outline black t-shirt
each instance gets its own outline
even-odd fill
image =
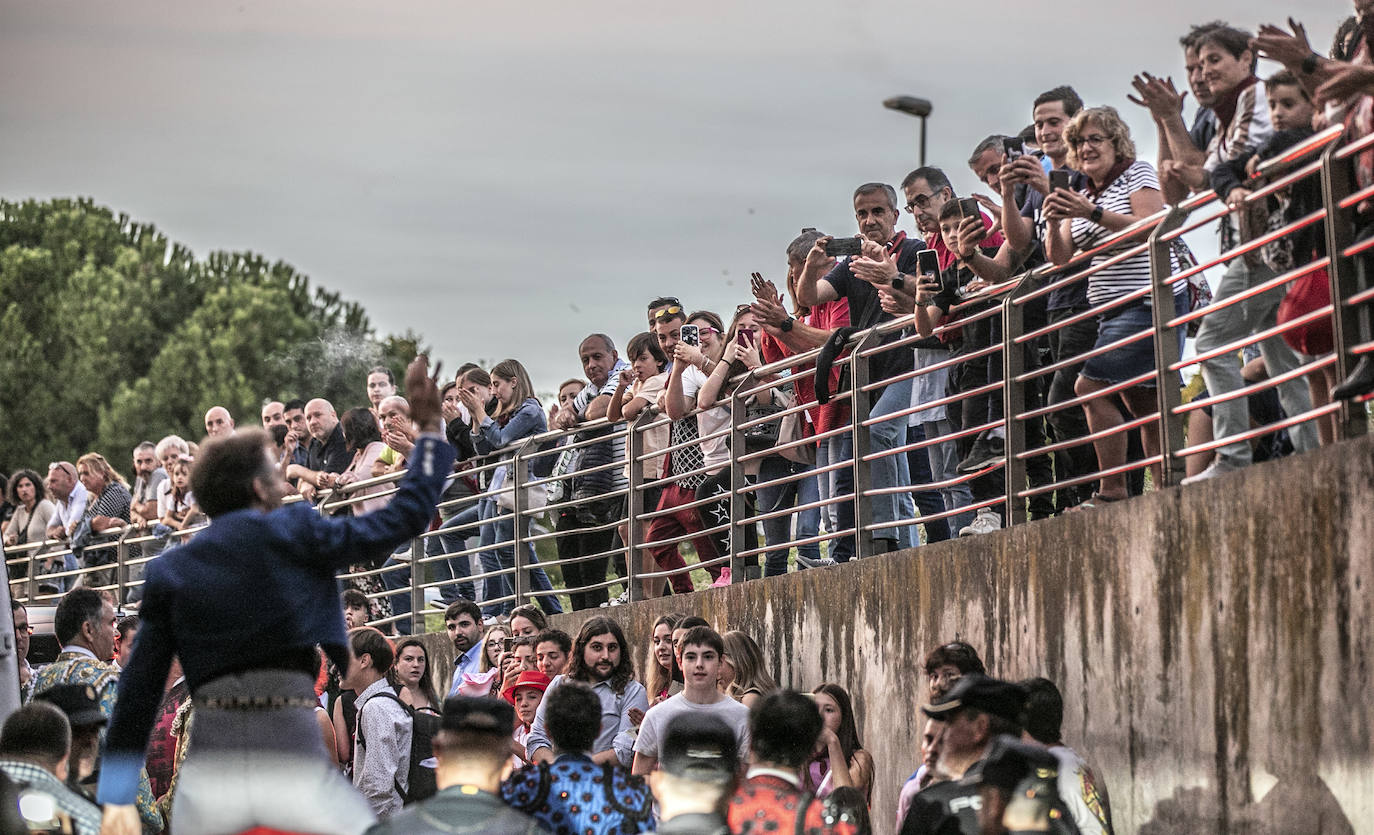
[[[896,318],[882,310],[877,289],[868,282],[853,276],[847,258],[842,260],[824,278],[835,290],[839,296],[848,299],[851,324],[857,327],[867,327]],[[870,359],[870,380],[884,380],[913,369],[913,351],[904,347],[875,354]],[[905,236],[902,232],[896,244],[896,267],[901,274],[914,277],[918,274],[917,253],[926,247],[924,240]],[[901,338],[901,332],[894,332],[883,337],[882,344],[888,344]]]
[[[1031,269],[1043,264],[1047,261],[1044,245],[1047,224],[1043,216],[1043,204],[1046,196],[1035,189],[1030,189],[1027,199],[1021,209],[1021,215],[1031,220],[1033,225],[1034,248],[1023,264],[1023,269]],[[1054,290],[1045,298],[1045,308],[1050,311],[1090,307],[1087,297],[1087,279]],[[1071,188],[1076,191],[1086,188],[1087,179],[1084,175],[1071,169],[1058,169],[1069,171]],[[1049,281],[1058,281],[1063,275],[1050,276]]]
[[[978,821],[978,812],[981,807],[981,799],[977,785],[965,785],[960,781],[944,781],[930,786],[916,794],[900,829],[900,835],[979,835],[982,831]]]
[[[348,451],[340,424],[336,424],[327,441],[322,444],[316,439],[312,439],[308,449],[306,466],[313,471],[320,472],[341,473],[347,470],[352,461],[352,456]]]

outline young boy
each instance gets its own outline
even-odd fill
[[[643,332],[632,338],[627,345],[627,355],[632,367],[621,372],[608,409],[607,419],[612,422],[633,421],[647,408],[655,404],[666,385],[668,376],[664,370],[667,360],[654,333]],[[647,431],[643,438],[645,454],[668,446],[669,429],[666,424]],[[662,477],[662,455],[642,462],[644,482],[654,481]],[[643,491],[642,507],[646,510],[656,509],[663,487],[659,486]],[[646,548],[640,552],[641,570],[647,573],[659,570],[652,555]],[[644,598],[656,597],[655,586],[662,586],[662,580],[643,581]],[[620,526],[621,542],[629,541],[628,520]],[[649,523],[641,521],[638,541],[644,543]],[[628,590],[614,601],[612,605],[629,602]],[[626,462],[626,475],[628,479],[631,462]]]
[[[412,730],[412,722],[405,708],[391,690],[387,675],[394,659],[394,652],[388,639],[375,628],[363,626],[349,632],[351,655],[349,668],[340,685],[357,693],[357,722],[355,734],[353,782],[377,815],[385,816],[400,810],[404,799],[400,792],[407,789]]]
[[[686,633],[681,642],[681,663],[685,686],[682,692],[650,708],[643,720],[634,747],[633,774],[646,775],[655,770],[662,753],[661,749],[669,722],[679,714],[713,715],[725,722],[735,733],[741,759],[747,754],[749,742],[749,708],[719,692],[717,687],[724,648],[722,637],[708,626],[696,626]]]

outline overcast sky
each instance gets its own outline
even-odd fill
[[[580,371],[575,346],[588,332],[607,331],[621,345],[643,327],[645,302],[663,293],[726,315],[747,298],[753,269],[781,282],[784,246],[804,225],[852,235],[851,190],[862,181],[898,182],[916,163],[916,119],[882,109],[882,98],[904,92],[932,99],[929,162],[943,166],[963,193],[976,184],[963,161],[983,135],[1023,128],[1036,93],[1071,82],[1089,104],[1117,105],[1131,124],[1144,158],[1154,159],[1153,130],[1144,112],[1125,101],[1131,75],[1141,69],[1183,77],[1177,39],[1191,23],[1218,17],[1249,27],[1301,13],[1322,53],[1348,5],[1209,0],[936,3],[697,0],[693,2],[369,2],[278,0],[221,3],[69,0],[0,1],[0,194],[12,199],[83,195],[158,227],[202,256],[213,249],[258,251],[363,304],[380,332],[419,331],[451,369],[465,359],[517,357],[544,391]]]

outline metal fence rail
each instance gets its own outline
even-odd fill
[[[1243,207],[1225,206],[1211,193],[1192,196],[1101,240],[1063,265],[1036,268],[963,299],[933,334],[948,336],[977,323],[1001,324],[1000,338],[928,361],[890,378],[871,378],[872,358],[922,343],[911,314],[853,334],[835,365],[846,369],[850,383],[830,400],[850,413],[842,425],[750,451],[747,432],[782,418],[815,419],[819,403],[795,397],[798,382],[815,381],[816,348],[757,368],[727,383],[716,403],[699,403],[684,420],[710,414],[724,426],[688,442],[650,448],[648,437],[672,422],[651,407],[631,422],[590,421],[569,430],[546,431],[466,463],[454,478],[476,479],[480,490],[439,504],[443,521],[384,562],[364,562],[339,577],[352,584],[383,584],[367,597],[401,610],[372,621],[425,631],[427,592],[451,599],[459,583],[471,583],[485,610],[494,614],[540,597],[619,590],[632,602],[654,593],[667,581],[729,567],[731,582],[743,582],[758,570],[760,556],[789,557],[828,544],[832,554],[851,537],[856,559],[886,550],[886,534],[914,543],[916,526],[966,519],[978,511],[995,510],[1006,525],[1027,522],[1032,500],[1148,469],[1156,489],[1179,483],[1188,457],[1334,416],[1340,439],[1366,432],[1368,397],[1316,406],[1236,434],[1203,442],[1187,438],[1183,420],[1199,410],[1296,383],[1327,368],[1340,380],[1374,345],[1360,323],[1374,300],[1374,288],[1360,286],[1354,260],[1374,249],[1374,237],[1356,242],[1350,209],[1374,195],[1374,188],[1353,190],[1348,160],[1374,143],[1374,136],[1342,144],[1341,129],[1333,127],[1261,166]],[[195,535],[198,528],[159,538],[128,528],[87,547],[75,569],[70,549],[57,541],[4,549],[14,599],[32,604],[53,603],[61,594],[41,587],[100,582],[123,602],[138,595],[140,567],[158,556],[148,552]],[[1237,389],[1182,402],[1180,374],[1188,368],[1238,355],[1241,350],[1325,319],[1331,322],[1336,350]],[[1172,249],[1183,234],[1229,218],[1293,184],[1316,180],[1323,206],[1194,266],[1176,267]],[[1258,330],[1184,358],[1179,349],[1178,329],[1227,315],[1260,295],[1279,292],[1318,270],[1327,270],[1332,302],[1281,324]],[[1320,224],[1327,252],[1197,310],[1175,313],[1174,293],[1189,279],[1254,255],[1269,243]],[[1025,327],[1026,307],[1127,260],[1148,259],[1150,285],[1038,327]],[[1039,397],[1047,379],[1095,357],[1148,340],[1153,343],[1154,369],[1087,393],[1048,402]],[[1100,346],[1040,363],[1038,345],[1058,332],[1123,309],[1149,304],[1151,325]],[[622,486],[602,494],[532,502],[532,492],[569,484],[569,475],[536,465],[607,443],[624,444],[625,456],[575,474],[624,474]],[[1005,457],[969,472],[935,472],[921,484],[900,479],[906,463],[935,449],[956,449],[993,430],[1005,433]],[[1032,444],[1058,414],[1106,403],[1143,386],[1152,389],[1145,414],[1124,413],[1112,426]],[[570,532],[559,525],[595,503],[620,502],[622,512],[575,528],[607,537],[607,548],[553,558],[547,550]],[[318,509],[323,514],[345,513],[395,493],[399,472],[322,491]],[[967,372],[987,374],[986,382],[872,413],[879,396],[891,386],[930,384]],[[727,468],[724,493],[697,496],[678,506],[648,507],[645,499],[659,489],[695,476],[721,476]],[[1147,449],[1133,458],[1101,461],[1089,472],[1065,471],[1061,455],[1080,448],[1124,448],[1127,433],[1142,433]],[[988,410],[933,436],[910,439],[905,429],[914,416],[939,408],[966,410],[971,402]],[[686,447],[719,440],[730,446],[729,460],[673,474],[662,469],[665,461]],[[612,571],[583,585],[554,584],[553,591],[535,589],[536,571],[603,561]],[[652,553],[711,538],[729,543],[726,552],[665,568]],[[699,516],[697,529],[648,541],[654,521],[692,512]],[[817,446],[844,456],[805,466],[782,456]],[[746,416],[748,400],[770,392],[784,404],[769,415]],[[1028,466],[1051,461],[1052,475],[1031,476]],[[786,493],[792,498],[769,505],[768,498]],[[706,512],[722,503],[725,517]],[[492,487],[500,470],[506,484]]]

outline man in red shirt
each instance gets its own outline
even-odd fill
[[[850,324],[848,299],[843,297],[807,308],[797,302],[796,285],[810,250],[823,235],[814,228],[807,228],[787,246],[787,289],[793,312],[789,314],[775,286],[755,274],[753,288],[756,300],[751,310],[765,331],[760,346],[764,363],[770,363],[823,346],[833,330]],[[825,405],[817,405],[807,411],[807,431],[819,437],[816,446],[816,467],[822,469],[832,462],[852,458],[852,438],[846,431],[827,436],[830,431],[850,425],[849,399],[833,399]],[[818,476],[821,498],[843,495],[852,490],[852,472],[841,471],[834,473],[823,472]],[[792,379],[798,403],[815,402],[814,378],[808,374],[815,366],[812,362],[794,367]],[[854,526],[853,502],[841,502],[825,507],[828,531],[847,530]],[[830,540],[828,562],[848,561],[855,554],[853,534]],[[830,372],[830,390],[838,389],[843,362],[838,358]],[[834,269],[834,258],[825,270]]]
[[[727,815],[730,832],[799,832],[852,835],[858,831],[854,819],[824,799],[813,798],[801,789],[801,770],[812,754],[823,727],[822,720],[814,701],[797,691],[784,690],[772,693],[756,704],[750,715],[750,764],[744,780],[731,798]],[[796,825],[799,817],[805,822],[800,826]]]

